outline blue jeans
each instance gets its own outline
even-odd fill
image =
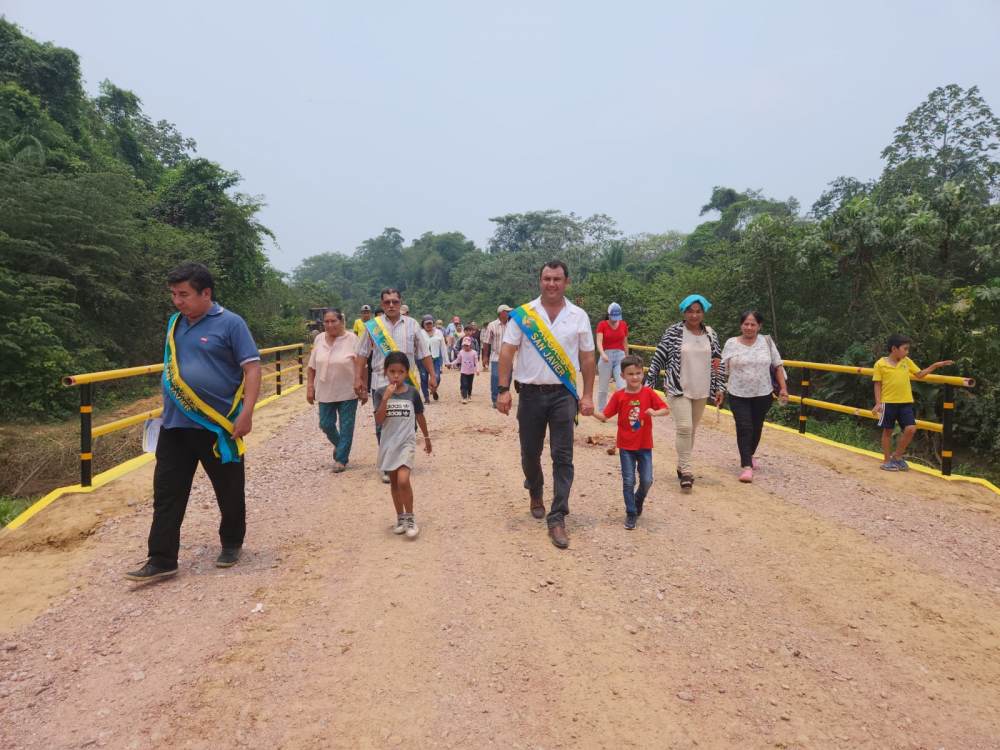
[[[598,371],[599,375],[598,392],[598,409],[603,411],[607,404],[610,379],[614,377],[616,385],[619,390],[624,388],[626,384],[621,372],[621,362],[626,354],[620,349],[606,349],[605,353],[610,361],[604,363],[603,358],[598,358]]]
[[[429,400],[429,374],[427,370],[424,366],[422,360],[417,360],[416,364],[419,375],[421,392],[425,401]],[[435,365],[435,372],[437,377],[439,378],[439,367]]]
[[[652,470],[652,449],[626,450],[619,450],[622,475],[624,500],[627,513],[637,513],[636,501],[643,502],[653,481]],[[636,473],[638,469],[639,485],[636,491]]]
[[[499,367],[499,362],[490,362],[491,370],[491,394],[493,405],[495,406],[497,402],[498,394]],[[509,381],[509,386],[513,383]]]
[[[338,402],[319,403],[319,425],[335,448],[334,461],[347,465],[353,441],[353,435],[358,399],[352,399]],[[337,425],[339,419],[339,432]]]

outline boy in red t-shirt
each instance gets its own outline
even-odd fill
[[[631,530],[635,528],[638,516],[642,514],[644,501],[652,482],[652,452],[653,442],[651,417],[667,415],[670,409],[655,391],[642,385],[643,375],[643,360],[637,355],[629,355],[622,360],[622,373],[626,382],[625,389],[615,391],[603,412],[595,410],[593,416],[603,422],[618,414],[617,446],[619,450],[623,483],[623,491],[626,510],[625,528]],[[639,485],[636,491],[636,475],[638,469]]]

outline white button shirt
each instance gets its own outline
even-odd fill
[[[539,297],[529,303],[530,308],[539,315],[563,348],[576,370],[580,371],[580,355],[592,356],[595,348],[589,317],[583,309],[564,299],[565,305],[554,321],[550,320]],[[514,374],[514,379],[522,383],[541,385],[562,383],[560,379],[545,361],[517,323],[511,320],[504,333],[503,343],[519,346],[517,363]]]

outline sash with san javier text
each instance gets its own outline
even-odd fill
[[[382,320],[382,316],[378,316],[364,323],[371,335],[373,340],[380,350],[384,358],[389,353],[393,351],[399,351],[399,348]],[[415,388],[420,389],[419,378],[415,369],[415,363],[411,361],[409,371],[407,375],[407,382]]]
[[[561,345],[545,323],[539,314],[531,309],[528,303],[510,312],[510,318],[514,320],[521,330],[562,383],[578,401],[579,397],[576,386],[576,369],[572,362]]]
[[[203,401],[182,379],[177,362],[174,333],[181,313],[175,313],[168,324],[168,331],[164,359],[163,384],[169,396],[186,417],[217,435],[217,440],[213,448],[215,454],[223,463],[240,462],[246,448],[242,439],[233,439],[233,424],[242,410],[245,381],[245,375],[236,393],[229,413],[225,417]]]

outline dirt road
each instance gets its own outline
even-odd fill
[[[0,536],[0,748],[645,748],[1000,748],[1000,501],[984,488],[915,474],[881,474],[873,460],[766,429],[757,483],[738,484],[732,423],[709,414],[697,437],[695,492],[682,496],[674,479],[671,418],[656,422],[655,483],[637,530],[624,530],[618,459],[606,453],[614,427],[583,418],[577,436],[569,551],[556,550],[530,514],[520,472],[515,420],[493,412],[481,377],[472,403],[458,404],[456,374],[446,374],[442,400],[427,407],[435,455],[418,454],[414,478],[419,539],[396,538],[391,500],[374,471],[373,418],[363,409],[348,472],[333,476],[331,453],[301,390],[259,412],[248,461],[249,533],[242,563],[226,571],[215,569],[217,514],[206,478],[199,476],[182,535],[180,574],[144,587],[121,580],[121,572],[141,564],[150,515],[150,466],[87,496],[66,496],[16,532]]]

